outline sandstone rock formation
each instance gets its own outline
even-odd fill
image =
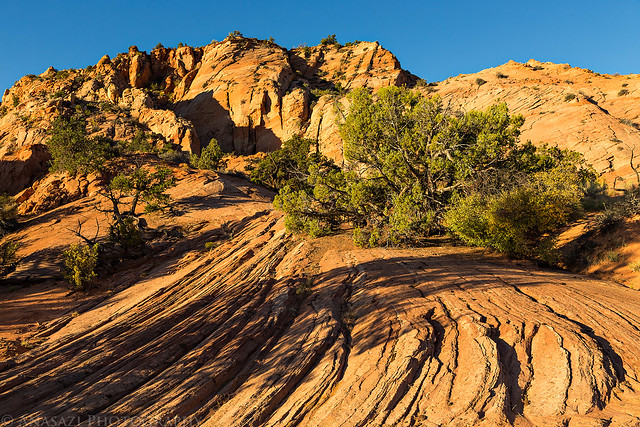
[[[627,426],[640,424],[639,386],[640,360],[640,298],[637,292],[615,284],[499,259],[490,260],[476,251],[452,247],[359,250],[341,235],[308,242],[285,234],[281,215],[270,208],[269,195],[241,180],[209,173],[177,171],[181,181],[171,192],[181,213],[170,219],[154,217],[154,226],[180,225],[188,234],[158,249],[158,253],[99,281],[109,292],[81,299],[76,306],[41,326],[26,341],[40,344],[30,351],[0,363],[0,397],[5,425],[20,425],[28,421],[73,419],[84,425],[103,425],[106,418],[119,425],[149,424],[156,420],[177,425],[314,425],[600,425]],[[69,230],[77,219],[97,216],[90,196],[36,218],[24,231],[24,251],[34,251],[48,241],[47,254],[77,239]],[[56,278],[56,258],[29,258],[16,274]]]
[[[129,139],[140,129],[152,132],[183,151],[198,153],[213,138],[217,139],[225,151],[245,155],[277,149],[283,141],[297,135],[318,139],[326,153],[337,160],[341,160],[341,144],[336,125],[336,107],[347,108],[340,95],[355,87],[367,87],[374,89],[387,85],[411,84],[417,79],[401,68],[396,58],[377,43],[360,42],[341,47],[337,45],[299,48],[288,50],[271,42],[230,36],[224,41],[197,48],[187,46],[171,49],[159,46],[148,54],[131,45],[129,51],[112,58],[104,55],[96,66],[81,70],[57,70],[50,68],[39,76],[25,76],[4,94],[0,122],[0,157],[27,144],[44,143],[53,119],[60,114],[86,114],[95,131],[119,140]]]
[[[635,167],[639,162],[640,144],[640,110],[638,106],[640,83],[640,75],[607,75],[567,65],[531,60],[525,64],[512,61],[506,64],[475,73],[453,77],[426,89],[437,92],[451,108],[464,110],[483,109],[496,102],[506,102],[511,112],[523,115],[526,119],[521,139],[572,149],[583,153],[586,159],[599,173],[604,173],[610,184],[618,177],[625,179],[625,184],[617,183],[619,187],[637,183],[630,162],[633,151]]]
[[[268,41],[238,37],[230,37],[203,47],[156,48],[148,54],[134,47],[114,58],[103,57],[96,66],[81,70],[48,70],[39,76],[25,76],[4,94],[0,120],[0,157],[25,145],[45,143],[50,122],[58,114],[91,107],[99,131],[119,139],[128,139],[139,127],[151,131],[181,150],[198,153],[214,137],[226,151],[244,155],[277,149],[283,141],[295,135],[317,139],[323,152],[338,161],[342,161],[342,146],[336,122],[349,108],[342,94],[355,87],[368,87],[374,90],[387,85],[416,85],[417,78],[401,68],[396,58],[377,43],[360,42],[286,49]],[[484,108],[495,102],[506,102],[513,113],[523,114],[526,119],[522,137],[537,142],[579,150],[608,181],[622,187],[635,181],[633,167],[638,164],[640,136],[640,112],[637,108],[638,75],[610,76],[562,64],[543,63],[532,60],[525,64],[510,62],[501,66],[419,87],[423,90],[440,94],[451,108],[466,110]]]
[[[0,193],[7,193],[13,195],[32,184],[33,180],[43,176],[47,173],[51,157],[45,146],[41,144],[30,144],[21,147],[16,153],[7,155],[0,157]]]

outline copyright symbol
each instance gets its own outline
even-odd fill
[[[5,423],[11,423],[13,421],[13,417],[9,415],[4,415],[0,420],[0,422],[4,424]]]

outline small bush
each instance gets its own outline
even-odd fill
[[[267,154],[265,158],[257,161],[254,161],[250,168],[250,180],[253,182],[275,190],[279,190],[289,184],[294,186],[298,176],[306,174],[313,161],[312,155],[310,155],[311,148],[316,142],[312,140],[295,136],[289,140],[285,141],[280,149]],[[299,185],[294,187],[298,189]]]
[[[565,102],[569,102],[575,99],[577,95],[570,93],[565,95],[564,100]]]
[[[323,46],[335,45],[339,45],[336,38],[336,34],[332,34],[322,39],[321,40],[320,44]]]
[[[61,70],[56,73],[55,78],[57,80],[63,80],[68,78],[70,74],[69,75],[69,71],[65,70]]]
[[[183,163],[190,163],[193,156],[186,152],[174,150],[169,150],[159,154],[158,157],[163,160],[167,162],[180,164]]]
[[[629,84],[626,83],[622,84],[622,86],[623,88],[629,86],[627,85]]]
[[[0,238],[14,229],[18,223],[17,221],[18,213],[18,206],[13,198],[7,194],[0,194]]]
[[[618,92],[618,96],[623,96],[628,94],[630,92],[626,89],[622,89]]]
[[[145,243],[139,227],[139,222],[134,218],[130,216],[126,216],[121,222],[112,224],[110,227],[110,231],[109,238],[111,242],[118,244],[129,254],[138,252],[143,248]]]
[[[240,31],[236,30],[233,30],[235,31],[229,33],[227,37],[230,38],[242,38],[243,36],[243,35]]]
[[[2,236],[14,228],[17,222],[16,220],[17,216],[17,205],[12,197],[6,194],[0,194],[0,237]]]
[[[532,70],[537,71],[542,70],[545,68],[541,66],[536,65],[538,66],[534,66],[530,68],[532,68]]]
[[[95,270],[98,264],[99,244],[92,245],[94,246],[74,244],[63,252],[64,264],[64,277],[75,289],[82,290],[88,286],[96,276]]]
[[[120,150],[124,153],[150,153],[154,151],[153,147],[149,140],[148,136],[141,130],[137,130],[133,138],[129,141],[123,141],[119,142]]]
[[[606,206],[602,212],[598,213],[594,220],[594,227],[601,232],[608,231],[617,225],[626,218],[630,218],[640,213],[640,198],[636,191],[630,191],[621,198]]]
[[[497,72],[496,75],[497,78],[507,78],[509,77],[501,72]]]
[[[620,259],[620,253],[614,250],[610,250],[610,251],[605,252],[603,256],[606,261],[611,262],[618,262]]]
[[[629,268],[634,272],[640,272],[640,261],[635,261],[629,264]]]
[[[296,287],[296,296],[297,296],[301,299],[306,299],[312,293],[313,281],[314,280],[308,279],[301,279],[298,283]]]
[[[621,123],[625,125],[633,127],[636,129],[640,130],[640,125],[630,120],[631,119],[621,118],[623,119],[619,119],[620,123]]]
[[[476,78],[475,83],[479,86],[481,86],[485,84],[486,82],[487,81],[481,78]]]
[[[225,155],[224,151],[221,148],[216,139],[212,139],[209,143],[202,151],[200,156],[193,154],[191,156],[191,165],[196,168],[201,169],[217,170],[226,166],[226,160],[223,159]]]
[[[555,258],[553,237],[549,234],[581,213],[580,201],[581,193],[575,176],[562,170],[553,170],[548,172],[537,173],[531,180],[491,195],[480,192],[457,200],[445,214],[446,225],[459,237],[469,244],[480,246],[488,246],[510,255],[531,258],[537,258],[551,263]]]
[[[5,274],[12,269],[15,265],[17,261],[16,255],[19,245],[17,242],[7,241],[0,244],[0,276]]]

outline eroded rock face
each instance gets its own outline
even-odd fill
[[[316,139],[323,153],[341,163],[342,143],[336,122],[349,110],[345,92],[361,86],[374,90],[389,85],[415,84],[418,78],[401,69],[396,58],[377,43],[359,42],[342,46],[334,45],[285,49],[268,41],[231,37],[203,47],[157,48],[146,54],[135,47],[113,58],[103,57],[93,69],[60,71],[49,69],[39,76],[26,76],[4,94],[0,122],[0,156],[13,152],[25,145],[45,143],[51,122],[60,113],[68,114],[91,105],[98,131],[117,139],[129,139],[140,128],[159,135],[163,140],[185,151],[197,153],[214,137],[225,151],[245,155],[274,150],[284,141],[296,135]],[[496,102],[507,102],[512,113],[524,114],[526,121],[521,139],[579,150],[610,183],[615,179],[619,188],[633,184],[635,174],[630,165],[632,153],[636,165],[640,156],[640,111],[636,107],[640,80],[637,75],[607,76],[568,66],[532,61],[526,64],[510,63],[474,74],[458,76],[424,89],[439,93],[453,110],[483,109]]]
[[[9,154],[26,145],[46,143],[48,130],[56,116],[89,112],[88,121],[92,132],[120,140],[130,139],[139,129],[152,132],[183,151],[197,153],[215,137],[225,151],[244,155],[276,150],[286,140],[296,135],[317,139],[325,153],[339,162],[342,158],[342,143],[336,126],[337,106],[346,111],[347,106],[342,95],[347,90],[358,87],[378,88],[386,85],[412,83],[416,78],[402,69],[394,56],[376,43],[361,42],[342,47],[330,45],[288,50],[267,41],[231,37],[198,49],[187,46],[171,49],[159,46],[148,54],[131,45],[129,51],[112,58],[105,55],[96,66],[81,70],[57,70],[50,68],[39,76],[26,76],[4,94],[0,122],[0,156]],[[8,186],[16,193],[38,177],[31,175]],[[13,168],[4,174],[16,174]]]
[[[42,176],[47,173],[51,157],[45,146],[41,144],[32,144],[24,146],[13,155],[7,155],[0,157],[0,194],[7,193],[11,195],[15,195],[33,182],[37,178]]]
[[[102,180],[100,176],[96,174],[81,174],[73,177],[63,173],[50,174],[35,183],[21,192],[15,197],[18,204],[18,210],[21,215],[35,215],[44,213],[58,207],[86,196],[95,196],[101,188]]]
[[[175,112],[193,123],[200,139],[205,145],[212,138],[217,138],[225,151],[233,151],[238,154],[250,154],[277,149],[283,141],[295,135],[317,137],[321,146],[332,147],[327,153],[339,160],[341,141],[338,134],[333,109],[326,107],[339,99],[341,91],[361,87],[376,89],[388,85],[410,83],[416,79],[401,68],[396,58],[377,44],[362,42],[349,47],[325,46],[293,49],[289,51],[271,43],[241,38],[232,38],[206,47],[198,70],[187,73],[176,91],[177,101]],[[314,114],[325,118],[321,126],[319,120],[310,120]]]
[[[635,183],[635,175],[630,166],[631,154],[634,153],[634,165],[640,161],[640,110],[639,106],[640,75],[605,75],[563,64],[531,60],[524,64],[511,61],[506,64],[471,74],[450,78],[430,88],[442,96],[446,104],[451,103],[452,108],[467,111],[474,109],[483,109],[497,102],[506,102],[511,113],[521,114],[526,118],[521,139],[575,150],[584,154],[586,159],[598,172],[603,173],[611,185],[616,176],[625,179],[624,183],[617,182],[619,188]],[[487,83],[478,85],[477,79],[481,79]]]

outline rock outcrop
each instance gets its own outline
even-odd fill
[[[35,179],[44,176],[48,170],[51,157],[45,146],[41,144],[30,144],[20,148],[16,153],[0,157],[0,194],[5,193],[14,195],[33,183]]]
[[[526,63],[511,62],[473,74],[459,75],[425,88],[440,94],[450,108],[463,110],[482,109],[496,102],[506,102],[512,113],[522,114],[526,119],[521,139],[572,149],[583,153],[586,159],[598,172],[603,173],[610,184],[617,179],[623,178],[625,183],[617,182],[618,188],[637,183],[630,164],[633,152],[633,165],[639,164],[640,144],[640,75],[608,75],[566,65],[532,60]]]
[[[351,88],[366,87],[374,89],[387,85],[413,83],[417,78],[402,69],[396,58],[377,43],[360,42],[345,46],[333,45],[299,48],[288,50],[271,42],[230,36],[223,41],[197,48],[186,46],[172,49],[159,46],[148,54],[131,45],[129,51],[112,58],[105,56],[94,66],[81,70],[56,70],[51,68],[38,76],[25,76],[4,94],[0,120],[0,157],[25,145],[46,143],[51,122],[60,114],[84,114],[92,131],[120,140],[131,139],[138,130],[146,131],[184,151],[197,153],[215,137],[225,151],[243,155],[275,150],[286,140],[296,135],[318,139],[326,153],[337,160],[342,158],[341,144],[336,125],[336,107],[347,108],[342,95]],[[31,176],[25,179],[32,183],[37,177]],[[13,191],[23,189],[15,185]]]

